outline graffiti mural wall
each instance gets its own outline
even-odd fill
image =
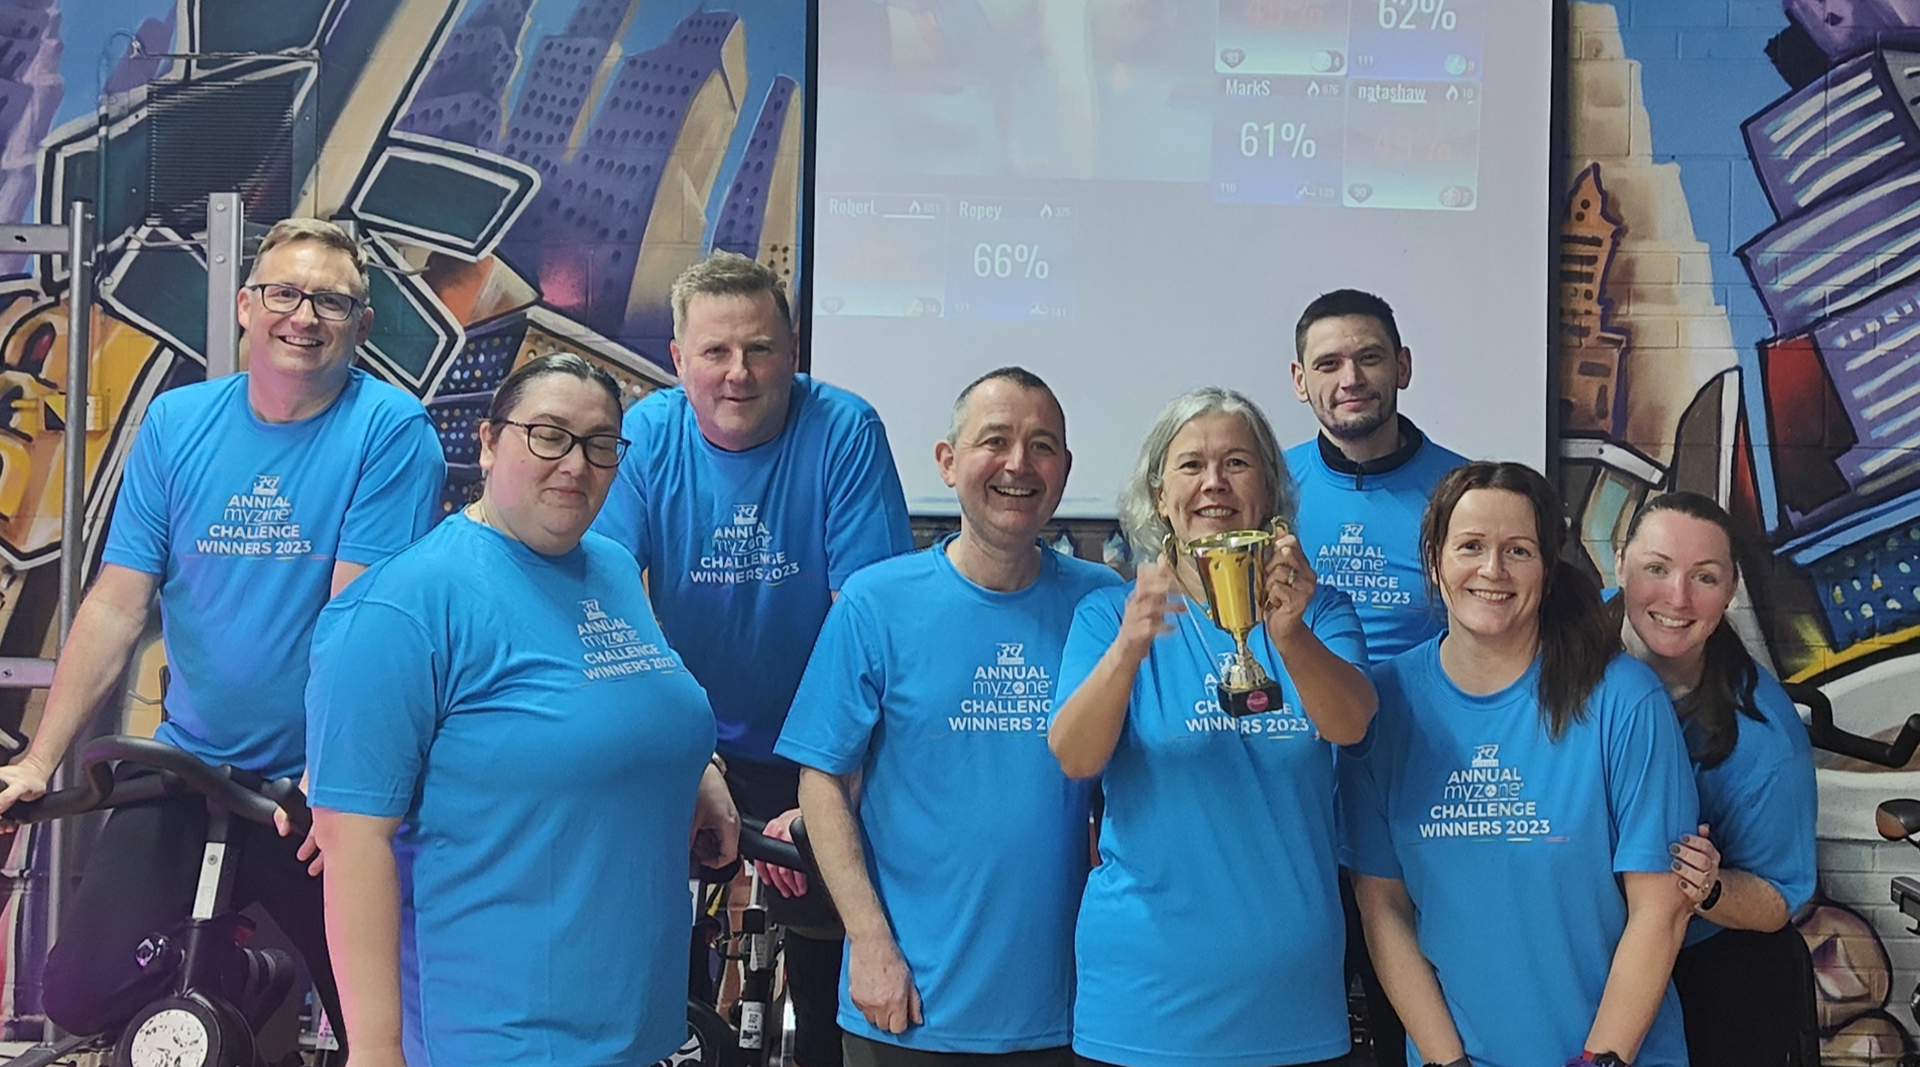
[[[128,445],[152,396],[205,375],[205,194],[239,188],[255,221],[307,213],[353,221],[376,260],[368,367],[421,397],[435,414],[450,464],[448,508],[477,480],[472,432],[487,392],[518,361],[559,347],[584,352],[612,369],[636,396],[669,382],[667,282],[712,247],[746,252],[797,281],[805,70],[804,4],[784,0],[0,0],[0,222],[62,221],[70,199],[94,202],[101,228],[85,502],[73,502],[97,553]],[[1594,569],[1610,580],[1613,538],[1640,499],[1663,488],[1697,488],[1727,502],[1745,528],[1739,626],[1781,677],[1821,686],[1846,728],[1890,737],[1919,705],[1920,527],[1920,94],[1920,0],[1615,0],[1569,4],[1570,182],[1560,244],[1562,477]],[[1888,1064],[1920,1044],[1907,1001],[1920,977],[1920,940],[1888,899],[1893,876],[1920,873],[1920,851],[1879,841],[1871,813],[1882,798],[1920,795],[1920,768],[1885,770],[1832,758],[1820,767],[1821,890],[1800,924],[1815,952],[1829,1064]],[[56,259],[0,254],[0,656],[50,654],[62,494],[66,267]],[[34,1016],[29,909],[39,865],[24,836],[0,862],[17,890],[0,902],[6,945],[0,1017]],[[149,730],[158,711],[160,648],[150,640],[131,681],[119,725]],[[35,713],[26,693],[0,691],[0,724]]]
[[[1743,527],[1741,631],[1783,679],[1818,686],[1850,732],[1890,740],[1920,703],[1920,399],[1920,63],[1920,0],[1620,0],[1570,5],[1571,181],[1560,245],[1563,360],[1560,367],[1563,481],[1593,567],[1610,579],[1614,537],[1639,501],[1662,488],[1692,488],[1724,500]],[[1815,958],[1827,1064],[1891,1064],[1920,1046],[1909,1002],[1920,975],[1920,939],[1892,902],[1891,879],[1920,872],[1920,851],[1879,839],[1873,808],[1888,797],[1920,796],[1920,767],[1892,769],[1818,753],[1820,877],[1817,899],[1797,920]]]
[[[519,361],[563,347],[598,360],[636,396],[670,382],[668,283],[712,247],[742,251],[797,281],[805,73],[805,5],[781,0],[246,0],[0,0],[0,223],[63,222],[70,200],[93,202],[100,230],[88,437],[88,498],[79,506],[96,559],[128,446],[154,394],[205,377],[207,193],[239,189],[253,230],[294,213],[350,220],[370,248],[375,326],[362,363],[428,403],[451,465],[445,507],[462,503],[478,475],[474,428],[488,392]],[[0,656],[51,654],[62,499],[66,265],[59,259],[0,254],[0,590]],[[8,931],[0,1017],[34,1016],[32,922],[16,922],[44,879],[43,848],[22,838],[0,864],[15,888],[0,913]],[[162,654],[150,633],[117,726],[147,732],[157,718]],[[0,691],[0,722],[32,721],[38,698]]]

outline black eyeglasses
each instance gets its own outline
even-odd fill
[[[602,468],[616,468],[622,460],[631,442],[625,438],[610,434],[578,435],[558,426],[542,423],[527,423],[502,419],[491,421],[522,428],[526,435],[528,449],[535,457],[548,460],[564,459],[578,444],[588,464]]]
[[[266,309],[277,314],[290,314],[295,312],[303,302],[310,302],[316,317],[322,320],[339,322],[348,320],[363,301],[346,293],[332,292],[308,292],[294,286],[275,283],[256,283],[244,287],[259,293],[261,302]]]

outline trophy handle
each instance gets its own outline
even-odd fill
[[[1263,619],[1272,606],[1270,599],[1267,597],[1264,579],[1265,567],[1270,561],[1273,549],[1271,541],[1262,546],[1260,563],[1263,579],[1260,583],[1260,612]],[[1293,532],[1291,524],[1284,518],[1276,515],[1269,518],[1264,527],[1271,536],[1276,540]]]

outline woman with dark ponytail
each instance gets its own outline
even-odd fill
[[[1692,1067],[1812,1063],[1815,1028],[1811,959],[1789,916],[1809,900],[1815,884],[1816,791],[1807,735],[1792,702],[1777,681],[1759,668],[1724,615],[1738,587],[1731,519],[1717,503],[1696,493],[1679,492],[1654,497],[1634,516],[1615,560],[1622,593],[1610,606],[1611,619],[1628,651],[1654,669],[1672,699],[1687,740],[1701,803],[1700,835],[1686,835],[1675,848],[1675,868],[1686,882],[1694,913],[1675,971]]]
[[[1352,871],[1369,951],[1420,1062],[1451,1067],[1537,1067],[1556,1054],[1569,1065],[1684,1067],[1688,1062],[1678,1003],[1668,976],[1686,928],[1689,902],[1670,867],[1669,844],[1696,825],[1697,802],[1683,737],[1658,677],[1620,650],[1591,578],[1560,558],[1567,534],[1558,495],[1544,476],[1521,464],[1477,462],[1455,470],[1433,491],[1422,525],[1421,552],[1427,577],[1447,609],[1447,632],[1373,668],[1380,707],[1364,742],[1339,751],[1344,864]]]

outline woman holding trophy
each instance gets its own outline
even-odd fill
[[[1348,1051],[1349,1033],[1342,979],[1342,920],[1336,878],[1332,745],[1358,742],[1375,708],[1359,617],[1344,594],[1321,588],[1289,528],[1296,496],[1265,415],[1238,392],[1208,388],[1175,399],[1151,428],[1118,506],[1140,565],[1134,585],[1095,592],[1079,605],[1067,642],[1049,744],[1068,776],[1102,779],[1101,865],[1089,877],[1078,921],[1074,1048],[1083,1061],[1138,1067],[1270,1067],[1338,1062]]]
[[[1366,740],[1339,753],[1345,860],[1351,870],[1371,957],[1422,1063],[1479,1067],[1538,1067],[1562,1056],[1567,1067],[1683,1067],[1688,1061],[1679,1008],[1669,978],[1690,908],[1668,846],[1696,828],[1697,803],[1685,743],[1660,679],[1621,650],[1589,577],[1561,558],[1567,531],[1559,496],[1544,476],[1520,464],[1476,462],[1452,471],[1434,490],[1422,523],[1420,556],[1448,612],[1445,633],[1373,668],[1380,711]]]

